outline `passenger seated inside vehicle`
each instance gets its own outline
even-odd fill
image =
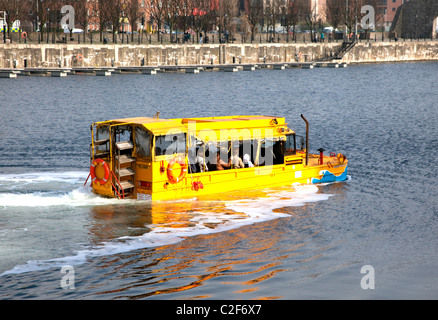
[[[204,162],[204,158],[200,155],[198,153],[200,148],[192,147],[188,149],[188,154],[189,172],[192,173],[203,172],[208,171],[208,169]]]
[[[233,146],[233,153],[230,160],[231,160],[232,168],[237,168],[235,169],[244,168],[244,164],[242,160],[239,155],[239,146],[238,144]]]
[[[211,147],[210,145],[205,151],[205,158],[207,162],[207,167],[208,171],[215,171],[216,169],[216,161],[213,157],[216,152],[217,151],[215,147]]]
[[[221,150],[215,146],[209,146],[205,153],[205,158],[209,160],[207,160],[207,165],[208,171],[212,171],[228,169],[231,167],[231,161],[226,162],[222,160],[221,155]]]
[[[221,157],[221,152],[219,148],[217,151],[216,166],[216,170],[221,170],[230,169],[231,165],[231,157],[228,162],[228,163],[222,160]]]
[[[194,147],[192,147],[188,149],[188,159],[189,169],[189,173],[194,173],[198,172],[198,169],[196,165],[196,148]]]
[[[245,168],[250,167],[254,167],[254,165],[251,161],[249,154],[245,154],[243,158],[243,163]]]

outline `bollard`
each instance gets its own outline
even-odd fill
[[[323,165],[323,152],[326,150],[323,148],[319,148],[318,151],[320,152],[319,165]]]

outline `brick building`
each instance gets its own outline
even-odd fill
[[[383,16],[381,20],[386,31],[389,31],[390,28],[394,19],[398,8],[409,0],[381,0],[380,11]]]

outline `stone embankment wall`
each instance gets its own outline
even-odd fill
[[[47,68],[60,67],[117,67],[175,65],[197,65],[245,63],[272,63],[304,61],[310,61],[334,55],[341,48],[341,43],[265,44],[225,44],[181,45],[103,45],[57,44],[0,44],[0,68],[34,68],[43,67]],[[344,56],[343,61],[351,63],[428,60],[438,60],[438,41],[418,41],[396,42],[365,42],[359,43],[348,53]]]
[[[44,44],[40,45],[10,44],[0,45],[0,68],[13,68],[15,59],[16,68],[31,67],[115,67],[173,65],[223,64],[242,63],[285,62],[295,61],[300,54],[302,60],[311,61],[326,54],[334,54],[341,44],[337,43],[321,45],[317,44],[306,44],[228,44],[178,45],[112,45]]]
[[[413,41],[369,42],[363,42],[358,44],[349,52],[345,55],[342,61],[349,63],[401,62],[406,61],[421,61],[438,60],[438,41],[417,41]]]

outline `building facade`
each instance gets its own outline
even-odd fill
[[[385,31],[389,31],[396,14],[398,8],[409,0],[381,0],[380,11],[378,11],[382,14],[382,18],[381,20],[383,25],[382,25],[385,30]]]

